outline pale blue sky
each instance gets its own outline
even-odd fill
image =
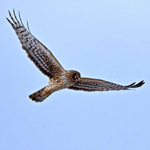
[[[150,0],[95,0],[91,1],[87,0],[78,0],[74,1],[68,0],[47,0],[43,1],[35,0],[1,0],[0,19],[0,37],[1,41],[0,48],[0,63],[1,71],[0,76],[1,82],[0,87],[1,91],[0,106],[0,149],[3,150],[61,150],[150,150],[150,74]],[[80,71],[82,76],[102,79],[124,85],[127,85],[133,82],[138,82],[144,79],[146,83],[144,86],[135,90],[114,92],[96,92],[90,93],[81,91],[65,90],[59,91],[53,94],[41,103],[35,103],[28,98],[28,95],[40,89],[48,83],[48,78],[41,73],[28,58],[12,28],[5,18],[9,17],[8,10],[12,11],[14,7],[16,11],[20,10],[24,25],[28,19],[30,29],[33,35],[39,39],[43,44],[49,48],[65,69],[71,70],[72,69]]]

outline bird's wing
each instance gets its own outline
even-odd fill
[[[69,87],[68,89],[78,90],[89,91],[102,91],[117,90],[127,90],[131,88],[136,88],[141,86],[145,83],[144,81],[138,82],[140,83],[135,84],[135,82],[129,85],[125,86],[120,85],[110,82],[99,79],[86,78],[82,78],[78,81],[74,84],[75,85]]]
[[[26,29],[22,22],[19,12],[19,19],[21,20],[18,20],[15,14],[15,12],[13,9],[14,17],[16,18],[13,18],[9,10],[9,13],[10,17],[12,21],[11,21],[7,18],[6,18],[10,24],[11,24],[17,35],[22,45],[22,48],[27,52],[28,56],[34,63],[39,69],[42,73],[46,75],[50,78],[54,77],[54,75],[62,71],[64,71],[64,69],[54,56],[51,51],[46,48],[41,42],[32,35],[28,26],[28,22],[27,25],[28,29]]]

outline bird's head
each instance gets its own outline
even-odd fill
[[[80,73],[78,71],[70,70],[70,77],[72,81],[78,81],[81,77]]]

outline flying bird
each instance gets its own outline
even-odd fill
[[[8,10],[11,20],[11,21],[7,18],[6,18],[11,25],[15,31],[22,45],[22,47],[26,52],[28,56],[31,60],[41,72],[49,78],[49,82],[47,86],[46,86],[34,93],[30,95],[29,94],[29,98],[36,102],[41,102],[44,100],[54,92],[65,88],[74,90],[93,91],[100,91],[121,90],[128,90],[131,88],[136,88],[140,87],[145,83],[144,81],[140,81],[140,82],[136,84],[135,82],[129,85],[124,86],[110,82],[99,79],[87,78],[81,77],[81,75],[78,71],[72,70],[65,70],[62,66],[54,56],[50,50],[46,47],[36,38],[31,33],[27,21],[27,28],[23,25],[20,15],[20,11],[19,14],[19,21],[17,18],[14,10],[13,8],[13,12],[14,18]]]

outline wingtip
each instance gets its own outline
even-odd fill
[[[143,79],[141,82],[142,85],[146,83],[145,82]]]
[[[144,84],[145,84],[144,80],[140,81],[140,82],[136,84],[136,82],[133,83],[125,87],[130,88],[136,88],[140,87]]]
[[[20,21],[23,27],[25,27],[21,19],[20,11],[18,11]]]
[[[11,22],[6,16],[7,21],[11,24]]]
[[[141,81],[133,86],[133,88],[141,87],[144,83],[145,84],[144,80]]]
[[[11,18],[11,13],[9,9],[8,12]]]
[[[28,20],[27,22],[27,27],[29,32],[31,33],[28,23]]]

